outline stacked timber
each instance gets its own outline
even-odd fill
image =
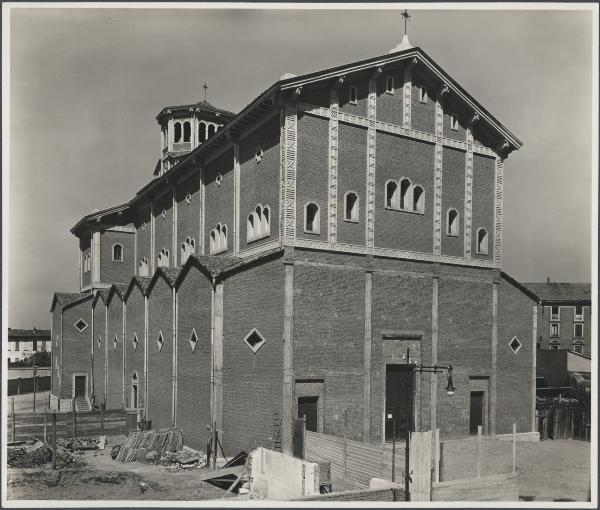
[[[135,431],[131,433],[119,451],[116,460],[122,462],[137,462],[151,460],[156,462],[162,458],[166,452],[177,452],[183,449],[183,435],[180,428],[167,428],[163,429],[144,431]]]

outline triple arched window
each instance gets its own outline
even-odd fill
[[[251,242],[266,237],[270,236],[270,208],[267,206],[262,206],[262,204],[258,204],[253,212],[250,213],[247,219],[247,242]]]
[[[488,231],[484,228],[479,228],[477,231],[477,249],[476,254],[488,255]]]
[[[446,235],[451,236],[457,237],[459,234],[459,215],[456,209],[452,208],[447,210],[446,223]]]
[[[185,264],[190,255],[195,252],[195,239],[188,236],[181,245],[181,265]]]
[[[309,233],[318,234],[320,233],[320,216],[319,207],[316,203],[312,202],[305,203],[305,210],[304,219],[305,217],[304,228],[305,232]]]
[[[141,276],[149,276],[149,262],[147,257],[142,257],[139,262],[138,265],[138,275]]]
[[[123,262],[123,246],[120,244],[114,244],[112,248],[112,260],[116,262]]]
[[[158,255],[158,267],[168,267],[169,265],[169,250],[166,248],[162,248]]]
[[[216,227],[210,231],[210,244],[209,248],[210,254],[217,254],[222,252],[227,251],[227,226],[224,224],[218,223]]]
[[[387,181],[385,187],[385,208],[415,212],[423,214],[425,209],[425,194],[422,186],[415,184],[413,185],[408,178],[402,178],[399,182],[392,180]]]

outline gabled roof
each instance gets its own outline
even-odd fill
[[[93,212],[87,215],[82,218],[71,228],[70,232],[75,235],[78,230],[80,230],[83,225],[89,222],[97,222],[101,221],[103,217],[113,214],[117,213],[122,213],[129,208],[130,202],[128,202],[120,205],[113,206],[103,210]]]
[[[124,297],[126,292],[128,288],[128,284],[115,283],[110,286],[106,302],[107,306],[111,301],[114,295],[116,295],[124,302]]]
[[[179,287],[185,278],[191,267],[195,267],[204,273],[208,278],[215,279],[222,278],[236,271],[273,258],[281,255],[285,252],[283,248],[276,248],[258,254],[254,257],[242,258],[230,256],[216,256],[190,255],[186,263],[181,269],[177,280],[174,286]]]
[[[150,283],[152,279],[151,277],[146,277],[134,276],[129,283],[125,292],[124,297],[125,301],[126,301],[134,288],[137,287],[141,292],[146,297],[148,289]]]
[[[550,283],[524,283],[523,285],[532,291],[538,298],[541,303],[573,303],[578,302],[591,303],[591,283],[564,283],[552,282]]]
[[[159,267],[155,272],[148,286],[147,292],[148,296],[152,291],[158,279],[161,278],[172,288],[174,286],[181,271],[181,268]]]
[[[62,310],[75,305],[92,297],[92,293],[90,292],[77,293],[61,292],[55,292],[53,298],[50,311],[52,312],[56,304],[60,306]]]
[[[101,299],[104,303],[106,306],[108,303],[109,289],[107,288],[99,288],[101,289],[96,289],[94,292],[94,298],[92,303],[92,307],[95,307],[99,299]]]

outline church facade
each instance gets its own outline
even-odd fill
[[[227,454],[261,444],[292,451],[292,419],[304,415],[309,429],[373,443],[391,440],[393,417],[401,439],[407,419],[417,431],[439,427],[443,436],[467,435],[481,425],[487,434],[509,433],[515,421],[519,433],[535,431],[535,395],[536,297],[502,271],[503,174],[506,157],[522,143],[419,48],[405,42],[389,54],[301,76],[285,75],[236,115],[206,103],[164,108],[157,118],[163,135],[154,178],[127,203],[84,216],[71,230],[79,241],[81,286],[77,293],[55,293],[51,310],[53,349],[52,399],[77,397],[97,406],[134,408],[155,427],[182,426],[185,443],[201,449],[207,442],[206,426],[216,422]],[[451,366],[455,395],[446,395],[447,375],[407,371],[407,364]]]

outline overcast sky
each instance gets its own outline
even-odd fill
[[[399,10],[265,10],[79,9],[18,9],[12,10],[10,48],[10,169],[10,211],[8,276],[9,327],[49,327],[48,312],[53,291],[78,291],[78,252],[76,239],[68,230],[85,214],[127,201],[151,178],[159,152],[159,128],[154,118],[163,106],[193,102],[203,99],[202,84],[207,81],[209,103],[237,112],[286,72],[300,74],[384,54],[400,41],[403,29]],[[591,281],[592,14],[588,11],[464,11],[414,10],[408,27],[411,43],[422,48],[463,87],[524,142],[524,148],[511,154],[505,165],[504,224],[504,270],[520,281]]]

